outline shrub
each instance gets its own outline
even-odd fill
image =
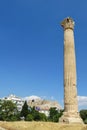
[[[33,115],[32,114],[28,114],[25,119],[27,121],[33,121]]]
[[[87,124],[87,110],[81,110],[80,113],[81,118],[82,118],[84,123]]]

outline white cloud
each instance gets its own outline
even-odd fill
[[[81,106],[87,106],[87,96],[78,96],[78,105]]]

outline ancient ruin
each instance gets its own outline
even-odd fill
[[[59,121],[61,122],[70,123],[83,123],[82,120],[79,115],[78,110],[77,94],[77,88],[76,77],[77,79],[76,74],[76,64],[75,53],[74,38],[74,22],[72,18],[68,17],[69,18],[64,19],[62,23],[61,24],[62,28],[63,26],[64,32],[64,111],[63,115],[60,119]]]

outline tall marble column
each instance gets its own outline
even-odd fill
[[[74,38],[74,22],[72,18],[68,17],[69,18],[64,19],[62,23],[61,24],[62,28],[63,26],[64,32],[64,111],[63,115],[60,119],[59,121],[61,122],[70,123],[83,123],[82,120],[79,115],[78,110],[77,95],[77,90],[76,75],[76,64],[75,53]]]

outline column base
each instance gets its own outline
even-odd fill
[[[75,114],[73,112],[73,116],[72,113],[70,113],[64,112],[62,116],[63,117],[60,117],[59,121],[60,123],[73,124],[84,124],[80,116],[79,117],[79,113]]]

